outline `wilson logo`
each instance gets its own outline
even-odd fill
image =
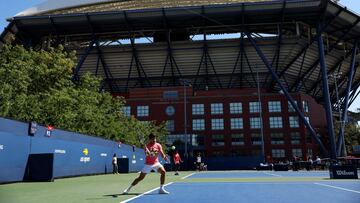
[[[351,176],[355,175],[353,171],[338,170],[337,172],[336,170],[336,174],[338,175],[349,176],[351,175]]]

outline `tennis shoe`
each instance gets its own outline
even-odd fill
[[[159,189],[159,194],[169,194],[169,192],[162,188],[163,189]]]

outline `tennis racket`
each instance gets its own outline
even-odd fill
[[[146,155],[150,155],[151,156],[153,155],[149,149],[147,148],[146,143],[146,139],[144,135],[140,134],[138,136],[138,140],[142,147],[144,147]]]

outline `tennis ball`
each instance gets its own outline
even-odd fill
[[[171,149],[174,150],[177,148],[174,146],[172,146]]]

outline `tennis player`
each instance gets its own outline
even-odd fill
[[[179,172],[178,172],[180,169],[180,163],[181,163],[183,162],[178,152],[178,150],[176,150],[173,156],[174,166],[175,164],[175,171],[176,169],[175,175],[179,175]]]
[[[158,159],[158,156],[159,152],[166,162],[168,159],[164,152],[163,152],[161,144],[157,143],[156,140],[156,136],[152,133],[148,136],[149,140],[148,144],[146,144],[145,149],[146,158],[144,167],[143,168],[140,173],[139,177],[136,178],[127,189],[124,190],[123,194],[128,194],[131,188],[137,184],[145,178],[145,176],[153,170],[158,172],[161,174],[160,179],[160,185],[159,194],[169,194],[169,192],[164,189],[165,178],[166,172],[164,168],[160,163]]]

